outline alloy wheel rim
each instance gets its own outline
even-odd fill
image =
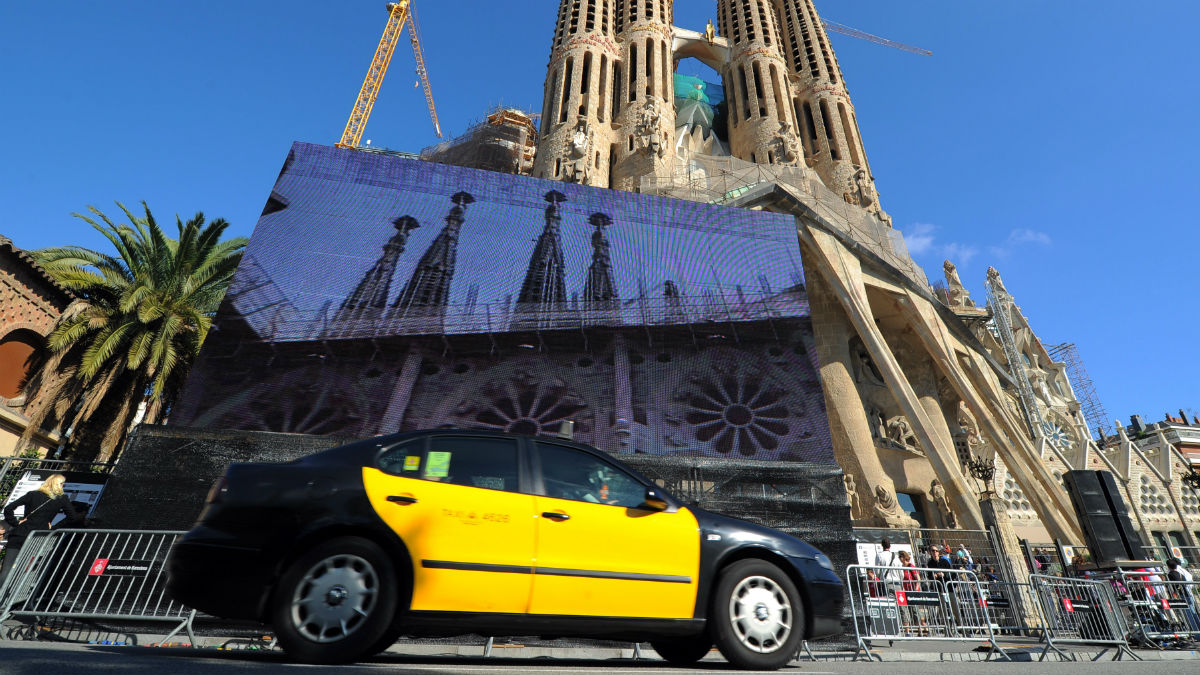
[[[330,643],[344,639],[360,628],[375,606],[379,596],[379,576],[370,562],[356,555],[339,554],[325,558],[313,565],[304,575],[294,591],[291,604],[291,617],[293,625],[304,638],[318,643]]]
[[[741,644],[752,651],[760,653],[771,653],[780,650],[792,632],[793,613],[790,601],[782,587],[774,581],[764,576],[750,576],[740,581],[731,594],[729,605],[729,619],[736,637]]]

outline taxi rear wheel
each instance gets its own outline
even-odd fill
[[[321,543],[295,560],[281,578],[274,591],[270,618],[280,644],[288,655],[300,661],[325,664],[350,662],[371,654],[393,623],[397,608],[395,572],[383,551],[371,541],[353,537],[342,537]]]
[[[697,636],[674,638],[652,641],[651,645],[658,654],[666,661],[674,665],[686,666],[691,665],[705,657],[713,647],[712,639],[705,633]]]
[[[754,559],[735,562],[724,570],[716,587],[709,617],[710,635],[726,660],[737,667],[749,669],[775,669],[783,667],[794,657],[805,630],[803,605],[796,587],[783,571],[770,562]]]

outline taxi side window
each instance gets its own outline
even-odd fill
[[[516,492],[518,488],[518,443],[512,439],[456,436],[435,436],[430,441],[430,446],[419,476],[426,480],[450,483],[465,486]]]
[[[389,448],[381,454],[378,461],[379,467],[382,471],[394,475],[415,478],[419,477],[423,462],[423,439],[416,439],[403,442]]]
[[[556,498],[608,504],[624,507],[637,507],[644,502],[646,488],[641,483],[620,469],[588,453],[564,446],[549,443],[535,442],[541,465],[545,496]]]

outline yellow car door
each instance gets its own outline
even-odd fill
[[[618,467],[593,454],[567,446],[539,441],[533,444],[540,464],[544,495],[536,496],[537,545],[530,612],[534,614],[655,618],[691,618],[694,612],[699,570],[699,526],[693,514],[685,509],[664,512],[642,507],[647,487]]]
[[[534,496],[520,493],[519,449],[516,439],[465,435],[446,435],[417,440],[388,450],[381,455],[378,468],[365,467],[362,475],[371,506],[405,543],[412,557],[414,582],[411,609],[429,611],[526,613],[531,589],[535,531]]]

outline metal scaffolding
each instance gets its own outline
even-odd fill
[[[1014,305],[1012,297],[1000,283],[994,283],[990,276],[986,284],[988,296],[988,304],[991,310],[997,336],[1008,361],[1010,373],[1017,385],[1019,400],[1028,425],[1034,438],[1039,438],[1044,435],[1040,410],[1025,368],[1025,362],[1018,350],[1012,329],[1011,313]]]
[[[1101,440],[1107,436],[1108,424],[1111,419],[1099,398],[1095,386],[1086,369],[1077,347],[1073,342],[1050,346],[1047,350],[1051,357],[1065,363],[1068,375],[1090,432],[1094,435],[1098,435]]]

